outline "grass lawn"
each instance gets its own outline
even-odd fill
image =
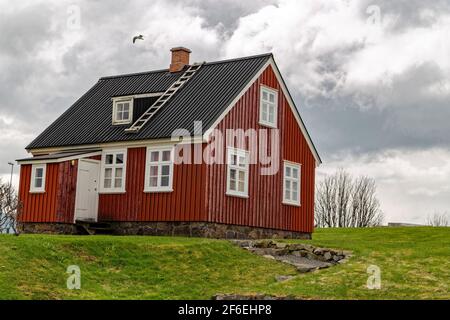
[[[277,295],[291,295],[307,299],[450,299],[450,228],[415,227],[410,228],[340,229],[317,230],[312,241],[300,241],[328,247],[352,250],[354,255],[347,264],[308,274],[300,274],[294,279],[280,283],[275,280],[276,275],[297,275],[295,268],[257,256],[235,246],[226,241],[188,238],[149,237],[75,236],[22,235],[18,237],[0,234],[0,298],[5,299],[210,299],[215,293],[263,293]],[[67,290],[66,285],[67,276],[66,270],[69,265],[78,265],[81,269],[82,290]],[[366,271],[369,265],[376,265],[381,268],[382,290],[367,290],[366,285],[368,275]]]

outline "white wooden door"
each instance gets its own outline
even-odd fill
[[[76,195],[75,208],[75,221],[97,221],[98,209],[98,193],[99,183],[100,161],[85,159],[80,159],[78,163],[78,171]]]

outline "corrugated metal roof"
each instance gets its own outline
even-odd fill
[[[163,138],[169,138],[174,131],[181,128],[193,131],[194,121],[203,121],[203,131],[208,129],[258,71],[270,58],[272,54],[265,54],[256,56],[230,60],[206,63],[183,88],[173,96],[169,102],[137,133],[128,133],[124,131],[129,125],[117,126],[112,124],[112,102],[111,97],[160,92],[167,90],[184,72],[171,73],[167,70],[163,70],[101,78],[95,85],[32,142],[28,145],[26,149],[67,146],[136,140]]]

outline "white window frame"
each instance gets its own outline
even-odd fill
[[[29,192],[32,193],[45,193],[46,175],[46,164],[33,164],[32,167],[30,184],[30,188]],[[35,187],[36,171],[38,169],[42,169],[42,182],[41,187]]]
[[[104,194],[117,193],[125,193],[126,191],[125,184],[126,186],[127,149],[112,149],[108,150],[103,150],[102,154],[101,165],[100,193]],[[104,184],[105,178],[105,172],[107,168],[112,168],[111,177],[111,182],[112,188],[105,188]],[[122,182],[121,187],[115,187],[115,173],[117,168],[122,168]],[[116,158],[117,154],[123,154],[123,164],[116,164]],[[106,164],[106,155],[113,155],[113,164]]]
[[[246,150],[228,147],[227,150],[227,182],[226,195],[245,198],[249,198],[248,192],[249,186],[249,154]],[[237,170],[236,186],[238,186],[239,178],[238,180],[239,171],[243,171],[245,175],[244,178],[244,190],[243,192],[236,190],[231,190],[230,186],[231,178],[231,170],[233,169]],[[245,157],[245,167],[240,167],[240,157]],[[233,155],[237,155],[237,164],[233,165],[231,159]]]
[[[133,118],[133,109],[134,99],[132,98],[116,98],[118,99],[113,99],[113,104],[112,123],[115,125],[129,124],[132,122]],[[129,118],[127,119],[117,120],[117,112],[118,104],[120,104],[121,103],[129,103]]]
[[[272,88],[270,88],[266,86],[261,85],[260,90],[260,96],[259,119],[259,124],[265,126],[273,128],[277,128],[278,114],[278,91]],[[267,100],[263,100],[264,93],[266,93],[269,95],[274,95],[274,101],[273,103]],[[269,112],[270,106],[273,106],[274,113],[273,116],[273,122],[269,122]],[[265,121],[263,118],[263,108],[264,104],[268,104],[267,114],[267,118]]]
[[[283,172],[283,181],[282,179],[283,187],[283,204],[289,205],[300,206],[301,204],[301,164],[293,162],[288,161],[284,161]],[[292,173],[291,174],[291,177],[287,177],[286,174],[287,171],[286,168],[291,168],[291,173],[293,168],[298,170],[298,177],[296,178],[292,177]],[[297,182],[297,201],[291,199],[292,197],[293,190],[292,189],[292,182]],[[289,200],[286,196],[286,181],[290,181],[290,187],[291,185]]]
[[[158,146],[147,147],[145,169],[145,173],[144,192],[148,193],[169,192],[173,192],[174,154],[174,146]],[[157,181],[157,186],[150,186],[150,166],[158,166]],[[161,186],[162,174],[162,166],[169,166],[169,179],[168,186]],[[170,151],[170,160],[166,161],[162,161],[162,155],[164,151]],[[151,162],[151,160],[151,152],[159,152],[158,161]]]

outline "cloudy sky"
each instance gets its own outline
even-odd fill
[[[417,0],[301,0],[234,0],[222,1],[210,0],[162,1],[154,0],[78,1],[0,0],[0,161],[0,178],[9,179],[9,161],[25,156],[24,147],[39,133],[98,80],[100,76],[165,68],[169,63],[169,48],[182,45],[193,50],[192,61],[207,61],[272,52],[284,76],[324,162],[317,171],[318,179],[342,166],[357,175],[363,174],[375,177],[386,221],[424,222],[427,216],[435,211],[450,211],[450,0],[423,1]],[[146,40],[133,46],[130,39],[136,34],[144,34]]]

